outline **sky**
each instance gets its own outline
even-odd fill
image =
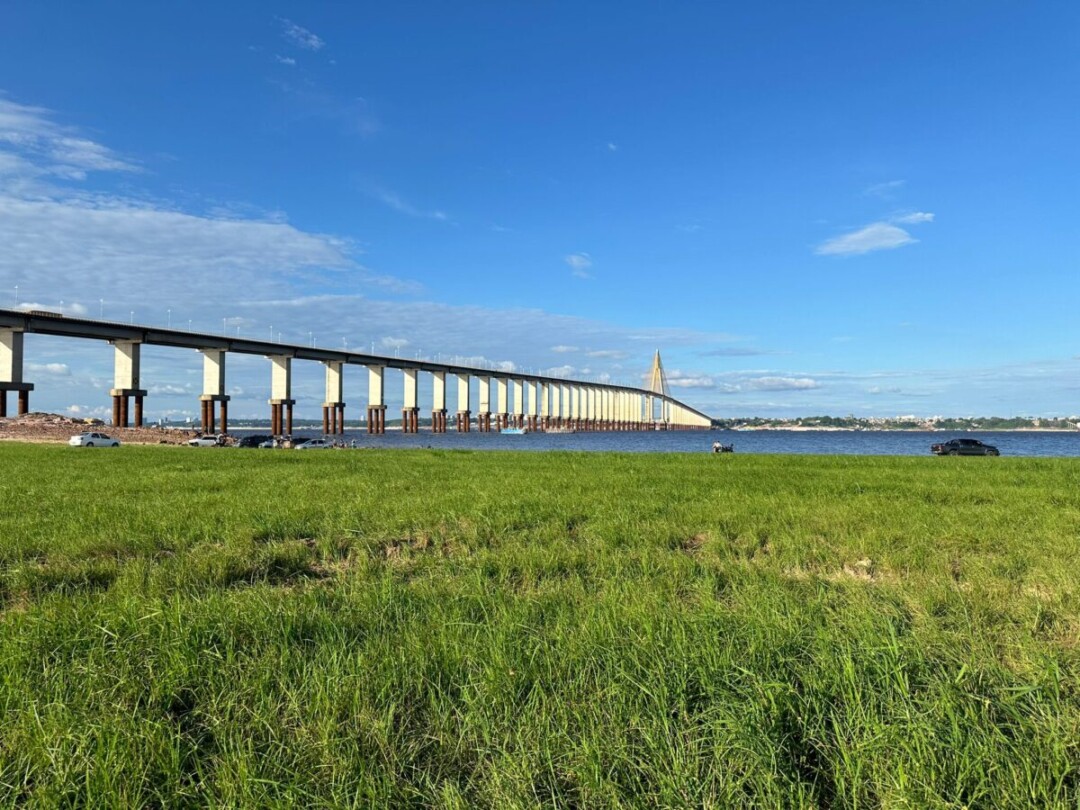
[[[370,3],[289,2],[81,3],[0,1],[0,307],[39,307],[94,317],[436,359],[642,386],[658,348],[675,396],[713,416],[1071,415],[1080,413],[1080,204],[1080,5],[1073,2],[743,3],[576,2]],[[26,340],[33,409],[98,416],[109,412],[110,346],[34,335]],[[142,355],[147,418],[195,416],[202,378],[198,353],[149,347]],[[270,369],[263,357],[230,357],[231,415],[267,417]],[[298,416],[318,417],[323,383],[319,364],[295,364]],[[366,399],[366,374],[356,368],[344,382],[354,417]],[[390,379],[388,405],[400,407],[400,386]]]

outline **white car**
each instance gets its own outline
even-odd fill
[[[298,450],[319,449],[332,449],[334,445],[330,440],[319,438],[313,438],[302,442],[294,448]]]
[[[203,436],[199,436],[187,441],[187,445],[195,447],[212,447],[219,446],[221,443],[218,436],[212,435],[207,435]]]
[[[120,441],[113,439],[105,434],[96,432],[89,432],[70,437],[69,445],[80,447],[118,447],[121,445]]]

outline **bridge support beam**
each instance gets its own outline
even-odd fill
[[[467,373],[456,373],[457,383],[458,404],[456,428],[458,433],[466,433],[470,431],[471,427],[470,396],[470,375]]]
[[[386,407],[384,397],[384,378],[385,366],[368,366],[369,374],[369,399],[367,413],[367,430],[369,434],[381,435],[385,433],[385,417]]]
[[[271,363],[271,398],[267,401],[271,406],[271,432],[276,437],[293,434],[293,418],[295,401],[291,396],[291,367],[292,355],[281,354],[267,357]]]
[[[224,434],[228,432],[228,403],[230,398],[225,392],[225,368],[226,350],[218,348],[199,349],[203,357],[203,392],[200,397],[201,413],[201,433],[206,434],[215,434],[215,403],[220,403],[220,433]]]
[[[7,392],[12,391],[17,392],[17,414],[23,415],[29,412],[29,393],[35,386],[23,381],[24,353],[24,332],[16,329],[0,329],[0,418],[7,418]]]
[[[478,407],[478,431],[483,432],[491,432],[490,387],[490,377],[485,376],[477,377],[479,394]]]
[[[446,373],[441,371],[432,372],[433,382],[432,433],[447,433]]]
[[[404,389],[402,419],[402,433],[418,434],[418,416],[419,412],[418,401],[418,390],[417,369],[403,369]]]
[[[142,427],[143,419],[143,400],[147,392],[140,388],[140,355],[141,343],[137,341],[125,340],[110,341],[114,347],[114,387],[109,391],[113,401],[113,426],[126,428],[129,424],[129,405],[131,397],[135,399],[134,418],[134,427]]]
[[[497,398],[496,431],[509,427],[508,386],[509,381],[505,378],[499,377],[495,379],[496,385]]]
[[[344,420],[345,403],[343,399],[343,371],[344,363],[340,361],[323,361],[325,369],[325,397],[322,405],[323,415],[323,435],[338,435],[343,434],[345,429]]]

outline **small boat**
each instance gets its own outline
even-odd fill
[[[500,434],[513,435],[523,435],[528,432],[526,428],[515,428],[508,427],[500,429]]]

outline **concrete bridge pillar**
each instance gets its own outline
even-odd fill
[[[524,381],[520,379],[515,379],[511,381],[513,397],[513,426],[520,429],[525,427],[524,420],[525,405],[524,398]]]
[[[267,357],[271,364],[271,396],[267,403],[271,405],[271,431],[274,436],[291,435],[293,431],[293,420],[295,400],[291,396],[291,355],[275,355]]]
[[[220,403],[220,433],[228,433],[228,404],[230,397],[225,394],[225,366],[226,350],[217,348],[207,348],[198,350],[203,356],[203,391],[200,397],[201,413],[201,432],[205,434],[215,433],[215,403]]]
[[[537,383],[539,403],[539,423],[541,429],[546,430],[550,427],[550,396],[549,385],[546,381]]]
[[[325,371],[325,398],[323,404],[323,435],[339,435],[344,433],[344,417],[345,403],[343,399],[343,371],[344,363],[340,361],[324,361]]]
[[[433,380],[432,433],[447,433],[447,427],[446,373],[441,371],[437,371],[432,374]]]
[[[491,432],[490,391],[490,377],[481,376],[476,379],[478,379],[479,400],[478,407],[478,430],[481,432]]]
[[[561,399],[560,410],[564,425],[568,427],[573,427],[572,418],[573,420],[571,397],[571,385],[567,383],[560,384],[560,395]]]
[[[23,381],[24,353],[24,332],[13,329],[0,329],[0,418],[7,418],[7,392],[12,391],[17,392],[17,413],[22,416],[29,411],[29,393],[35,386]]]
[[[110,391],[113,401],[113,425],[117,427],[129,427],[129,405],[131,397],[135,399],[134,419],[135,427],[142,427],[143,418],[143,400],[147,392],[140,388],[140,356],[141,342],[128,340],[111,341],[114,347],[114,386]]]
[[[528,381],[524,383],[527,394],[527,422],[526,427],[531,432],[536,432],[538,429],[538,416],[539,412],[537,399],[539,384],[535,381]]]
[[[385,415],[386,409],[383,384],[385,367],[381,366],[369,366],[369,400],[367,418],[367,430],[369,434],[381,435],[385,433]]]
[[[495,379],[496,385],[497,401],[496,424],[496,431],[500,430],[509,426],[508,385],[508,379],[501,377]]]
[[[458,407],[456,416],[457,420],[456,428],[458,433],[466,433],[470,432],[471,426],[470,422],[471,418],[470,403],[470,375],[467,373],[456,373],[457,383]]]
[[[402,419],[402,433],[418,433],[418,416],[419,412],[418,401],[418,370],[406,368],[403,372],[404,389]]]

